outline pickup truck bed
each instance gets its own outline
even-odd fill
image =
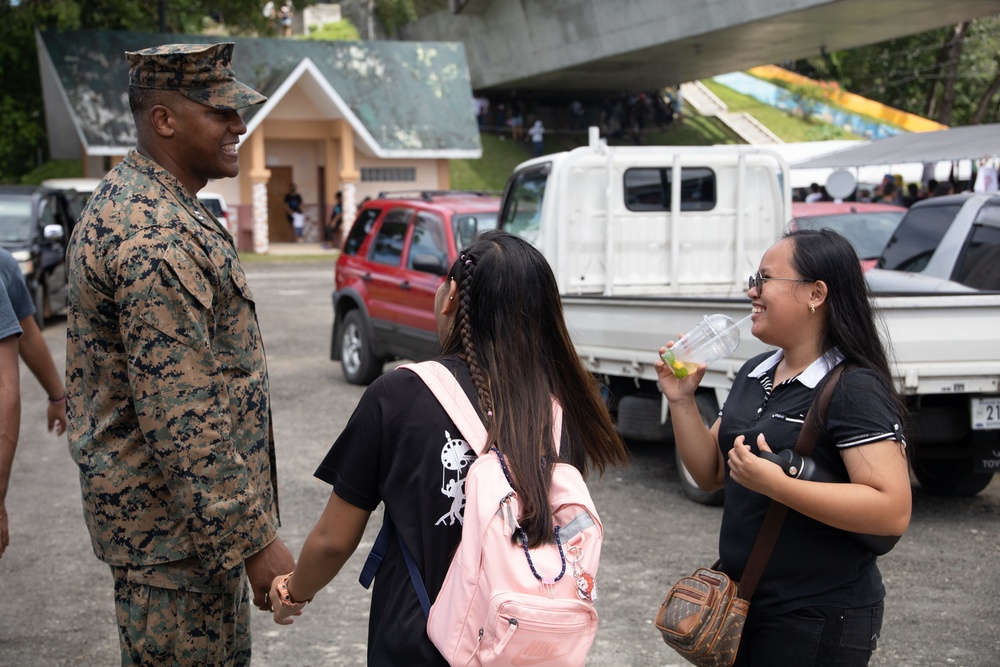
[[[927,295],[875,296],[875,305],[891,345],[895,381],[911,409],[909,433],[915,473],[928,492],[967,495],[983,489],[1000,463],[1000,415],[989,409],[975,429],[972,423],[972,404],[980,400],[1000,408],[1000,361],[996,355],[1000,316],[1000,293],[939,294]],[[723,313],[738,321],[751,312],[747,298],[715,298],[595,296],[563,295],[563,305],[568,327],[583,361],[591,371],[606,379],[615,397],[642,397],[648,409],[659,409],[659,423],[649,415],[637,420],[634,401],[628,402],[629,418],[618,422],[625,437],[658,438],[670,433],[664,424],[669,412],[657,389],[654,365],[659,347],[696,324],[706,314]],[[749,321],[741,327],[742,340],[733,357],[710,365],[702,385],[706,419],[724,402],[736,372],[747,359],[769,348],[749,334]]]

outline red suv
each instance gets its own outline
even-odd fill
[[[331,345],[331,359],[341,361],[344,378],[352,384],[368,384],[380,375],[385,361],[397,358],[423,360],[438,355],[439,343],[433,309],[435,293],[462,248],[468,245],[477,233],[495,228],[501,200],[495,193],[455,191],[424,191],[405,194],[384,193],[360,207],[335,268],[334,317]]]

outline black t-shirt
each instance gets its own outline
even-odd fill
[[[777,615],[810,605],[857,607],[871,605],[884,598],[884,587],[873,556],[846,533],[790,510],[751,604],[756,614]],[[757,434],[762,433],[773,452],[794,448],[816,386],[840,357],[836,353],[820,359],[796,378],[769,389],[780,353],[764,353],[748,361],[738,373],[721,414],[719,445],[726,460],[736,437],[740,434],[757,454]],[[867,369],[850,369],[843,374],[832,395],[825,423],[825,430],[812,455],[818,465],[847,480],[847,472],[839,449],[887,440],[903,442],[901,418],[891,396],[873,372]],[[725,473],[725,501],[719,545],[723,571],[739,580],[771,500],[731,480],[727,463]]]
[[[289,193],[285,195],[284,200],[287,205],[292,212],[300,212],[302,201],[302,196],[297,192],[295,193]]]
[[[476,455],[422,380],[412,372],[401,368],[381,376],[367,389],[350,420],[314,475],[332,485],[336,494],[346,502],[366,510],[374,510],[383,502],[417,565],[431,601],[435,600],[461,536],[465,476]],[[411,582],[397,539],[393,535],[374,583],[368,639],[368,665],[447,665],[426,634],[426,620]],[[452,356],[439,359],[456,377],[474,405],[479,405],[467,365]]]

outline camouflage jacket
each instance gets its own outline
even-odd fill
[[[134,150],[101,183],[82,214],[69,245],[67,261],[71,277],[67,323],[67,381],[70,451],[80,470],[84,512],[97,557],[112,565],[147,565],[197,557],[207,573],[231,569],[275,539],[277,522],[276,484],[265,356],[252,296],[230,235],[172,174]]]

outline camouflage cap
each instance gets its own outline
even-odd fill
[[[176,90],[192,100],[218,109],[238,109],[262,103],[268,99],[237,80],[231,65],[234,43],[220,43],[216,44],[181,44],[163,45],[126,53],[130,67],[129,84],[134,87],[162,90]]]

